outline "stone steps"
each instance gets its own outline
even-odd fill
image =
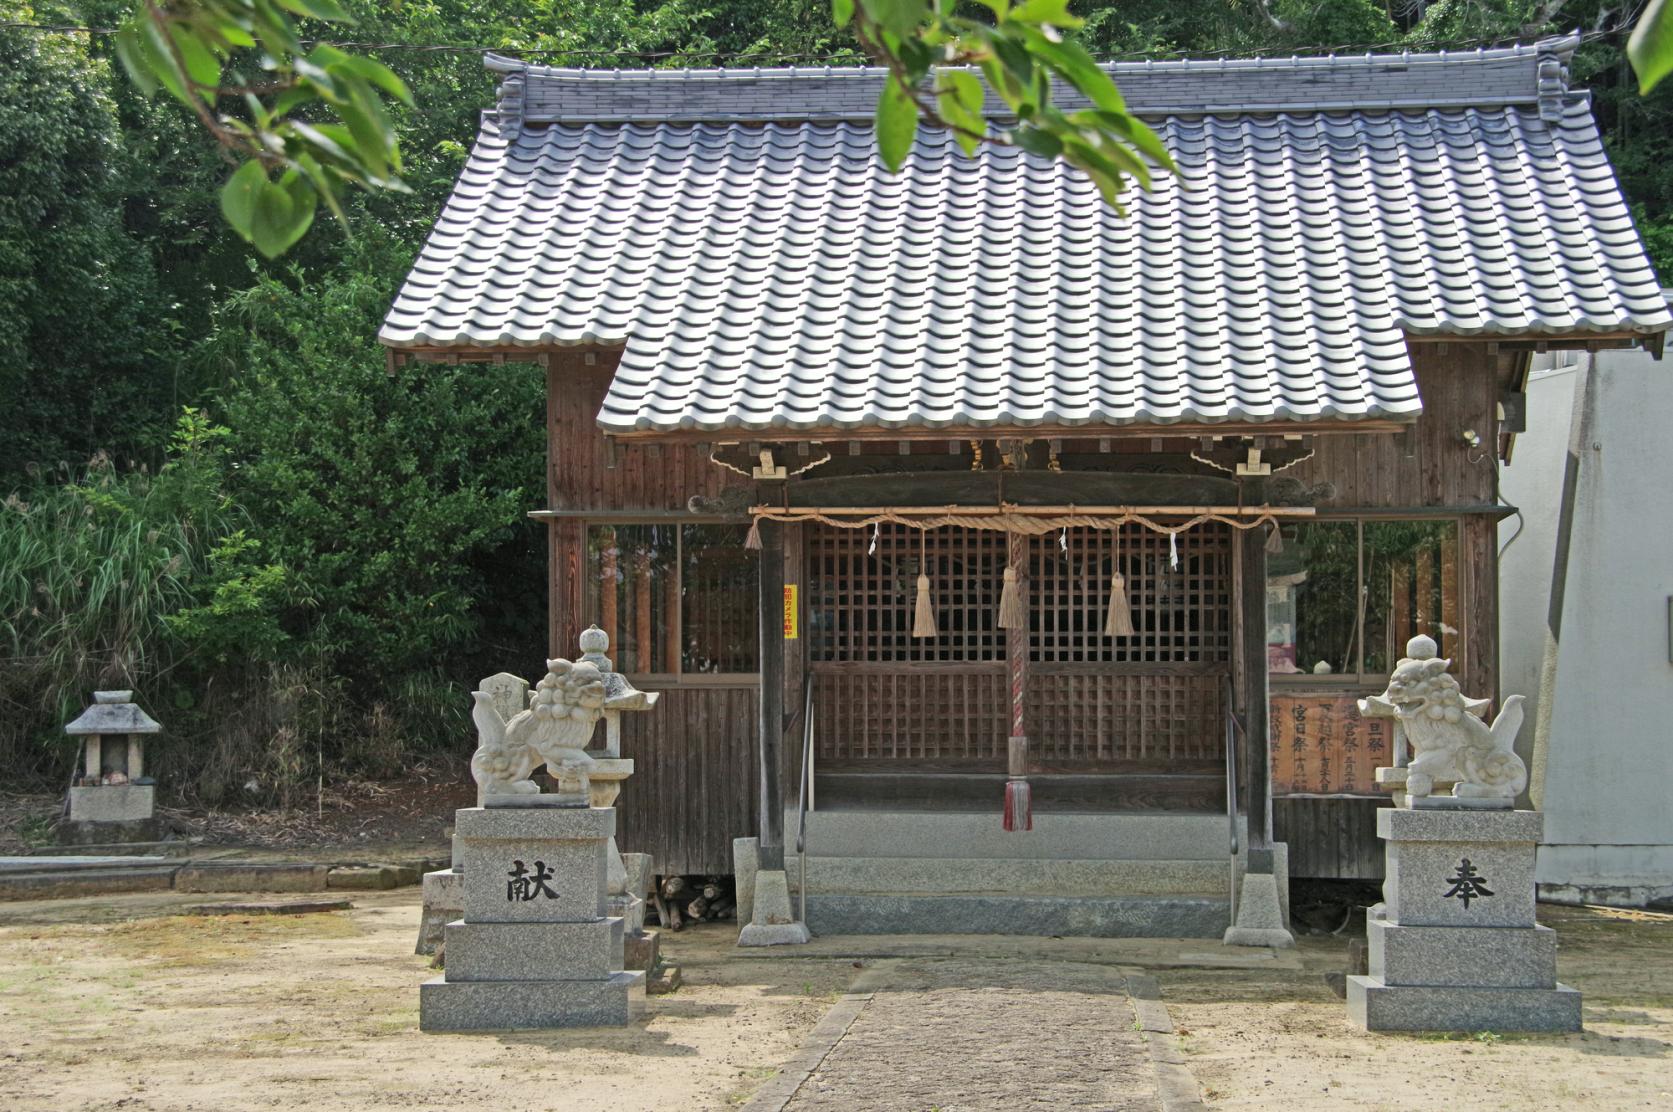
[[[942,859],[986,859],[1173,861],[1225,861],[1229,855],[1229,827],[1225,815],[1142,812],[1090,814],[1035,813],[1032,832],[1004,832],[997,807],[984,813],[898,810],[829,810],[809,812],[807,850],[810,857],[917,858],[929,852]],[[797,830],[797,813],[790,807],[784,821],[786,852],[794,855]]]
[[[815,935],[922,934],[979,934],[1124,938],[1155,937],[1219,939],[1230,922],[1229,902],[1225,896],[1135,896],[950,895],[810,892],[807,899],[806,923]]]
[[[1067,814],[1036,812],[1032,832],[1004,832],[997,811],[866,810],[820,810],[809,814],[807,849],[807,925],[815,934],[876,934],[977,933],[1098,937],[1169,937],[1218,938],[1229,924],[1231,865],[1227,819],[1218,815],[1144,812]],[[787,866],[794,896],[800,879],[794,812],[786,820]]]
[[[976,858],[899,858],[810,856],[807,862],[807,885],[810,893],[878,893],[939,895],[1135,897],[1181,895],[1224,896],[1229,883],[1230,860],[1155,860]],[[791,863],[791,878],[800,882],[799,864]]]

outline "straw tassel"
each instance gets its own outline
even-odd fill
[[[1133,635],[1135,631],[1132,623],[1130,606],[1126,591],[1124,576],[1118,571],[1112,575],[1111,593],[1104,632],[1108,637],[1124,637]]]
[[[745,550],[761,551],[762,543],[759,528],[759,518],[753,518],[744,542]]]
[[[921,546],[920,571],[917,578],[915,610],[912,637],[922,639],[932,639],[938,636],[933,602],[930,595],[930,581],[927,572],[927,545],[924,532],[920,530]]]
[[[1272,555],[1281,554],[1284,550],[1284,544],[1281,531],[1275,521],[1270,527],[1264,545],[1265,552]]]
[[[999,604],[997,619],[998,628],[1009,630],[1025,628],[1027,619],[1023,609],[1015,569],[1008,566],[1004,569],[1002,593]]]
[[[921,571],[917,578],[915,611],[912,632],[913,638],[932,639],[939,636],[930,591],[929,576]]]
[[[1104,630],[1105,636],[1112,637],[1132,636],[1135,632],[1131,618],[1131,611],[1122,570],[1120,543],[1120,528],[1118,525],[1115,532],[1115,550],[1112,571],[1111,592]]]

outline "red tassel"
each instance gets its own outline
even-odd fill
[[[1003,821],[1003,830],[1010,832],[1032,830],[1031,786],[1026,779],[1009,779],[1005,786]]]

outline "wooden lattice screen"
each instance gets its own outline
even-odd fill
[[[1132,524],[1118,531],[1081,529],[1031,538],[1029,567],[1030,653],[1028,700],[1032,756],[1041,768],[1220,759],[1223,754],[1223,688],[1231,654],[1231,552],[1227,527],[1207,524],[1179,536],[1179,567],[1172,567],[1167,536]],[[816,678],[816,735],[821,762],[885,761],[977,763],[1003,762],[1008,730],[1007,632],[995,626],[1008,542],[1004,532],[947,528],[921,532],[898,524],[876,530],[808,527],[808,652]],[[1113,639],[1103,634],[1112,574],[1118,565],[1126,578],[1135,635]],[[929,640],[911,638],[916,577],[922,562],[929,572],[940,636]]]

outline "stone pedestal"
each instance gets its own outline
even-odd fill
[[[644,973],[624,971],[622,920],[606,916],[607,845],[615,830],[613,809],[534,806],[505,806],[459,810],[456,828],[462,863],[462,918],[445,926],[446,974],[421,986],[421,1030],[486,1030],[616,1025],[626,1025],[644,1004]]]
[[[422,955],[434,955],[443,949],[445,925],[461,918],[463,912],[463,872],[451,869],[427,872],[422,879],[422,914],[418,940],[415,952]]]
[[[155,787],[150,784],[123,783],[76,786],[69,789],[68,817],[59,830],[60,842],[73,845],[89,845],[160,840],[161,826],[155,816]]]
[[[751,920],[741,928],[738,946],[762,946],[806,943],[812,939],[806,924],[797,920],[792,906],[786,872],[781,869],[769,870],[761,869],[756,872]]]
[[[1581,1028],[1580,993],[1556,982],[1555,933],[1535,923],[1534,855],[1542,832],[1542,814],[1530,811],[1430,808],[1416,810],[1397,808],[1378,811],[1378,833],[1386,842],[1385,900],[1368,919],[1369,975],[1347,978],[1349,1017],[1367,1030],[1474,1031],[1575,1031]]]

